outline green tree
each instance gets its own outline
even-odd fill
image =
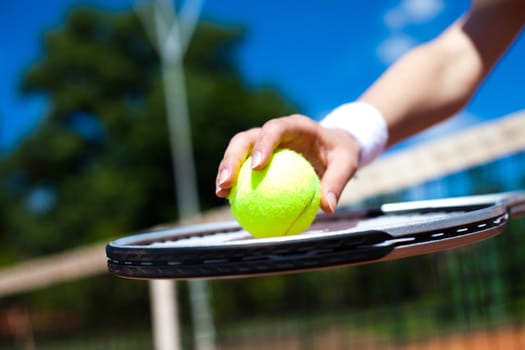
[[[109,13],[87,8],[79,8],[71,12],[62,28],[44,34],[44,55],[25,75],[21,89],[28,94],[43,94],[48,98],[49,107],[38,128],[0,161],[0,222],[2,249],[0,264],[6,264],[96,241],[104,241],[161,223],[176,221],[177,215],[164,98],[158,58],[145,34],[139,21],[133,13]],[[201,207],[205,209],[226,203],[214,196],[214,182],[216,169],[228,141],[234,133],[262,123],[269,117],[291,112],[293,108],[273,88],[249,88],[236,68],[235,51],[245,36],[242,28],[217,26],[211,23],[200,23],[185,57],[186,76]],[[51,289],[35,295],[22,296],[23,300],[42,310],[65,309],[83,319],[87,326],[98,327],[125,318],[129,321],[149,318],[146,283],[124,281],[108,275],[87,282],[82,281]],[[100,309],[109,311],[104,318],[100,319]]]
[[[1,163],[0,170],[7,193],[1,215],[7,218],[4,229],[10,247],[23,257],[55,251],[95,240],[103,240],[157,224],[176,220],[170,152],[158,58],[147,39],[139,22],[133,13],[111,14],[82,7],[72,12],[63,28],[45,34],[45,51],[41,60],[28,70],[22,88],[26,93],[44,93],[49,99],[49,109],[38,129]],[[272,89],[249,89],[236,69],[234,56],[236,47],[243,39],[243,31],[238,28],[219,27],[210,23],[203,23],[198,28],[185,58],[190,111],[201,205],[206,209],[224,203],[214,197],[214,178],[217,165],[229,139],[235,132],[261,123],[268,117],[290,112],[292,107]]]

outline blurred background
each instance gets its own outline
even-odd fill
[[[21,0],[0,3],[0,281],[14,281],[17,287],[0,286],[0,349],[154,349],[148,282],[118,279],[104,271],[104,246],[108,241],[135,231],[185,219],[177,200],[173,161],[174,129],[170,123],[165,78],[166,63],[147,28],[152,2],[84,0]],[[354,1],[259,1],[225,0],[203,2],[183,56],[185,98],[191,131],[187,132],[193,153],[198,212],[207,213],[227,204],[214,196],[216,167],[231,136],[274,117],[299,112],[318,120],[337,105],[357,98],[387,67],[409,49],[434,37],[468,8],[469,1],[416,0]],[[521,349],[525,347],[525,278],[522,272],[524,248],[520,242],[525,229],[524,219],[512,220],[503,235],[462,249],[385,263],[282,276],[208,282],[207,287],[216,349]],[[525,36],[521,35],[464,111],[453,118],[387,151],[386,157],[489,122],[497,130],[500,120],[524,120]],[[525,152],[515,147],[483,160],[389,192],[361,198],[353,205],[376,205],[388,201],[403,201],[525,189]],[[181,349],[197,349],[189,283],[176,284]],[[89,255],[97,258],[82,265],[66,264]],[[53,275],[29,274],[49,265]],[[172,11],[184,8],[185,2],[174,1]],[[59,266],[71,266],[67,273]]]

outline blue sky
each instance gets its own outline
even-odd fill
[[[433,37],[467,9],[469,2],[464,0],[394,0],[372,1],[338,0],[323,1],[275,0],[256,1],[236,0],[207,0],[201,17],[225,24],[240,24],[247,28],[248,34],[238,53],[238,63],[246,79],[253,85],[274,85],[300,107],[300,112],[317,119],[339,104],[354,99],[406,50]],[[46,99],[19,95],[18,88],[23,72],[43,54],[41,40],[45,31],[60,27],[72,6],[87,5],[114,10],[131,10],[132,0],[48,0],[44,2],[33,0],[2,1],[0,8],[0,49],[0,152],[5,152],[36,127],[46,109]],[[484,120],[507,114],[525,108],[525,71],[522,66],[525,55],[525,35],[522,34],[509,52],[496,68],[466,110],[459,117],[423,136],[437,135]]]

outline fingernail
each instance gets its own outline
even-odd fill
[[[215,194],[218,195],[219,195],[219,193],[223,190],[220,186],[216,186]]]
[[[253,169],[257,167],[261,164],[262,158],[262,152],[260,151],[255,151],[252,156],[251,167]]]
[[[337,199],[334,193],[333,192],[329,192],[327,195],[327,199],[328,203],[331,213],[335,212],[337,204]]]
[[[230,175],[230,170],[227,168],[225,168],[221,170],[221,171],[217,181],[217,187],[220,188],[220,186],[226,182]]]

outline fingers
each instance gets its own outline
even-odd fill
[[[259,134],[253,146],[251,167],[256,170],[259,170],[265,167],[269,161],[274,151],[281,142],[282,136],[286,126],[286,118],[281,118],[275,119],[266,122],[260,130]]]
[[[216,181],[216,194],[218,197],[225,198],[229,194],[230,189],[233,185],[237,175],[237,173],[242,163],[247,157],[252,148],[259,133],[259,129],[252,129],[236,134],[231,140],[219,165]]]
[[[216,182],[216,196],[221,197],[227,197],[235,181],[242,162],[251,154],[252,158],[251,167],[256,170],[264,168],[268,163],[275,149],[279,147],[292,149],[304,155],[312,164],[321,177],[322,194],[321,199],[321,209],[331,215],[336,209],[340,196],[346,185],[357,170],[359,161],[359,146],[350,134],[341,129],[326,129],[307,117],[299,115],[294,115],[287,117],[273,119],[264,124],[262,128],[252,129],[235,135],[230,142],[225,152],[224,157],[219,166]]]
[[[273,119],[265,123],[262,128],[258,128],[239,133],[233,137],[225,152],[224,157],[219,166],[216,182],[216,195],[220,197],[226,197],[234,183],[239,169],[243,161],[251,154],[252,158],[251,167],[256,170],[264,168],[268,163],[275,149],[280,145],[288,143],[294,144],[290,140],[299,140],[296,144],[305,143],[305,141],[301,141],[299,136],[305,134],[305,130],[317,128],[317,124],[305,116],[294,115],[292,116]]]
[[[316,145],[317,136],[319,125],[308,117],[299,114],[295,114],[290,116],[273,119],[265,123],[256,142],[253,147],[252,166],[256,170],[264,168],[267,164],[276,148],[288,148],[303,154],[308,158],[312,158],[309,153],[312,153],[313,145]]]

